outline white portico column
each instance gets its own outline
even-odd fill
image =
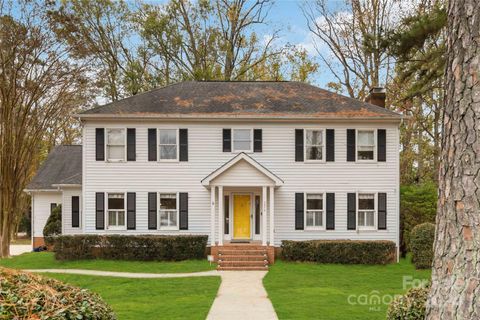
[[[263,185],[262,190],[262,245],[265,246],[267,245],[267,187]]]
[[[218,206],[219,216],[218,214],[219,219],[218,222],[219,226],[218,228],[219,232],[219,236],[218,245],[221,246],[223,245],[224,225],[224,217],[223,219],[224,211],[223,191],[223,186],[219,186],[218,189],[218,198],[219,196],[218,202]]]
[[[270,246],[274,246],[274,186],[270,186],[269,188],[270,192],[269,196],[270,204],[270,213],[269,211],[270,217],[270,237],[269,244]]]
[[[211,186],[211,227],[210,225],[211,231],[211,246],[215,246],[215,196],[216,188],[215,186]]]

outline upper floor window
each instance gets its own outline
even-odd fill
[[[233,151],[236,152],[240,152],[244,151],[247,152],[251,152],[253,148],[252,147],[252,130],[250,129],[233,129]]]
[[[324,130],[305,130],[305,160],[318,160],[322,161],[324,158]]]
[[[125,161],[125,129],[106,129],[107,137],[107,145],[106,143],[107,159],[109,161]]]
[[[357,147],[357,160],[375,160],[375,130],[358,130]]]
[[[178,229],[178,218],[177,201],[177,197],[176,193],[160,193],[160,206],[159,210],[160,220],[159,218],[160,224],[160,229]]]
[[[107,208],[108,214],[108,229],[125,229],[125,195],[122,193],[109,193],[108,196]]]
[[[162,162],[162,160],[178,160],[178,129],[159,129],[159,158]]]
[[[358,225],[359,229],[371,229],[375,228],[375,194],[358,194]]]
[[[311,229],[320,228],[324,228],[324,207],[323,194],[307,194],[306,197],[306,220],[305,218],[306,224],[306,228],[313,228]]]

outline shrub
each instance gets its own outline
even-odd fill
[[[412,230],[416,225],[427,222],[435,223],[437,204],[437,186],[433,183],[423,183],[425,184],[401,186],[400,191],[400,216],[401,242],[400,249],[403,256],[409,251],[411,250],[409,243],[410,234]]]
[[[117,319],[111,308],[102,300],[98,294],[82,289],[65,284],[59,281],[38,276],[33,274],[0,268],[0,319],[50,319],[54,320],[67,319],[83,319],[87,320],[102,319]]]
[[[99,259],[116,260],[133,260],[146,261],[150,260],[161,261],[175,261],[191,259],[201,259],[205,257],[205,252],[208,236],[190,236],[186,235],[176,236],[138,236],[116,235],[76,235],[70,236],[64,235],[55,238],[54,250],[56,259],[61,260]]]
[[[410,238],[410,244],[412,252],[412,261],[417,269],[426,269],[431,267],[433,259],[433,245],[435,233],[435,225],[431,223],[424,223],[414,227],[411,233]]]
[[[44,240],[45,238],[45,242],[48,246],[53,244],[53,237],[54,237],[61,234],[62,232],[62,214],[61,205],[57,205],[52,211],[49,217],[43,230]]]
[[[395,261],[395,257],[396,247],[394,242],[388,241],[356,241],[342,240],[338,241],[334,240],[315,240],[311,241],[282,241],[282,255],[283,259],[293,261],[311,261],[321,263],[361,264],[387,264]]]
[[[429,291],[428,287],[424,288],[413,288],[408,290],[406,294],[396,297],[390,304],[387,311],[387,320],[421,320],[425,319],[426,303]]]

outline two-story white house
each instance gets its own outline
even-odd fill
[[[94,108],[77,115],[82,123],[82,146],[60,146],[54,149],[27,189],[32,195],[33,229],[33,246],[43,243],[42,230],[53,206],[62,203],[63,234],[200,234],[209,236],[209,245],[214,247],[233,242],[251,242],[278,248],[283,240],[331,239],[366,240],[389,240],[399,244],[399,126],[402,116],[384,108],[385,92],[376,89],[371,92],[369,103],[345,97],[304,83],[290,82],[182,82]]]

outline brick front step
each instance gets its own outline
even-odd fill
[[[229,248],[230,249],[220,249],[219,251],[219,255],[262,255],[262,256],[267,254],[267,251],[265,250],[257,250],[243,249],[239,249],[233,250]]]
[[[267,260],[267,256],[265,255],[223,255],[223,253],[220,257],[221,260],[224,261],[262,261]]]
[[[219,266],[222,267],[230,266],[234,267],[239,266],[237,267],[244,266],[255,267],[260,266],[264,266],[268,265],[268,262],[264,261],[219,261]]]
[[[268,271],[268,266],[262,267],[245,267],[247,266],[241,267],[219,267],[221,266],[217,267],[217,270],[222,271]]]

